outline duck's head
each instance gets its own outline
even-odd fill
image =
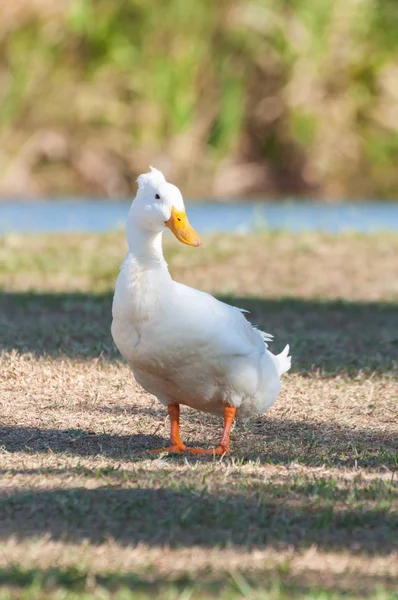
[[[186,215],[182,194],[176,186],[167,182],[163,174],[157,169],[150,167],[151,171],[139,176],[137,180],[138,190],[130,210],[130,216],[136,226],[149,233],[160,233],[165,227],[169,228],[180,241],[188,245],[195,246],[201,245],[200,237],[191,226]]]

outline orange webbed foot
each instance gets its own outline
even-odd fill
[[[219,445],[215,448],[204,449],[200,448],[188,448],[189,453],[196,454],[214,455],[221,456],[229,456],[230,452],[229,447],[221,446],[223,445]]]
[[[150,450],[149,452],[153,454],[158,453],[181,453],[186,452],[187,448],[183,443],[179,444],[173,443],[175,444],[171,444],[168,448],[162,448]]]

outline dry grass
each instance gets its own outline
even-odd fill
[[[275,348],[291,343],[295,363],[277,403],[263,418],[236,426],[232,436],[233,458],[151,457],[145,450],[164,442],[169,429],[161,405],[139,388],[113,348],[109,333],[111,289],[124,249],[119,233],[107,236],[35,238],[7,237],[0,246],[1,407],[1,505],[0,598],[214,598],[308,598],[375,597],[392,600],[398,582],[396,528],[398,524],[395,470],[397,465],[398,241],[391,236],[259,235],[252,239],[228,237],[210,240],[198,253],[172,243],[168,248],[169,262],[175,278],[216,293],[251,310],[251,319],[276,334]],[[183,408],[182,431],[187,443],[209,444],[218,439],[220,420]]]

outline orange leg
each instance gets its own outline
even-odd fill
[[[205,449],[197,448],[188,448],[189,452],[196,454],[207,454],[226,455],[230,454],[229,448],[230,434],[231,429],[236,413],[236,407],[225,405],[224,410],[224,427],[222,435],[218,445],[216,448]]]
[[[168,404],[168,414],[170,419],[171,427],[171,435],[170,446],[167,448],[162,448],[149,451],[152,453],[167,452],[180,453],[185,451],[186,447],[183,443],[180,437],[179,432],[179,417],[180,409],[179,404]]]

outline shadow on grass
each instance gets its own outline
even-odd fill
[[[230,297],[221,299],[250,311],[249,319],[255,325],[275,335],[274,351],[280,351],[287,342],[291,345],[293,360],[292,371],[306,373],[315,368],[326,374],[338,371],[354,374],[363,371],[391,372],[397,370],[398,342],[398,311],[396,303],[364,302],[321,301],[296,299],[258,299]],[[67,356],[73,358],[84,358],[97,357],[102,353],[110,360],[120,357],[114,346],[110,333],[112,294],[64,293],[60,294],[40,293],[2,293],[0,295],[0,349],[30,352],[36,355]]]
[[[396,433],[392,432],[384,432],[369,430],[354,430],[329,423],[310,423],[285,419],[265,418],[258,428],[254,426],[237,427],[232,436],[232,448],[234,458],[245,461],[251,460],[269,464],[288,464],[296,462],[310,466],[322,466],[342,468],[388,469],[393,470],[397,468],[398,459]],[[150,458],[148,450],[169,445],[168,439],[155,435],[142,434],[124,435],[98,434],[76,429],[37,429],[29,427],[2,427],[0,431],[1,447],[8,452],[43,453],[51,452],[85,457],[90,456],[104,456],[109,458],[141,461]],[[213,456],[198,457],[187,454],[173,456],[173,461],[206,462],[214,461]],[[183,439],[190,446],[202,446],[205,440],[208,446],[217,441],[217,436],[212,440]]]
[[[362,501],[355,503],[336,503],[334,499],[312,499],[308,494],[293,492],[277,482],[268,487],[251,486],[250,481],[244,490],[231,486],[212,493],[205,486],[191,485],[187,487],[178,482],[154,489],[152,485],[157,472],[153,471],[151,483],[132,480],[128,488],[121,488],[120,483],[91,489],[83,487],[25,490],[0,495],[1,538],[12,536],[22,539],[34,536],[49,535],[52,540],[79,542],[86,539],[97,545],[110,538],[125,545],[135,545],[142,542],[152,546],[189,547],[227,547],[232,545],[250,548],[271,544],[277,547],[309,547],[313,545],[330,550],[347,550],[383,554],[389,553],[397,547],[394,532],[398,526],[398,515],[391,512],[387,501],[370,505]],[[163,474],[159,471],[159,482]]]

